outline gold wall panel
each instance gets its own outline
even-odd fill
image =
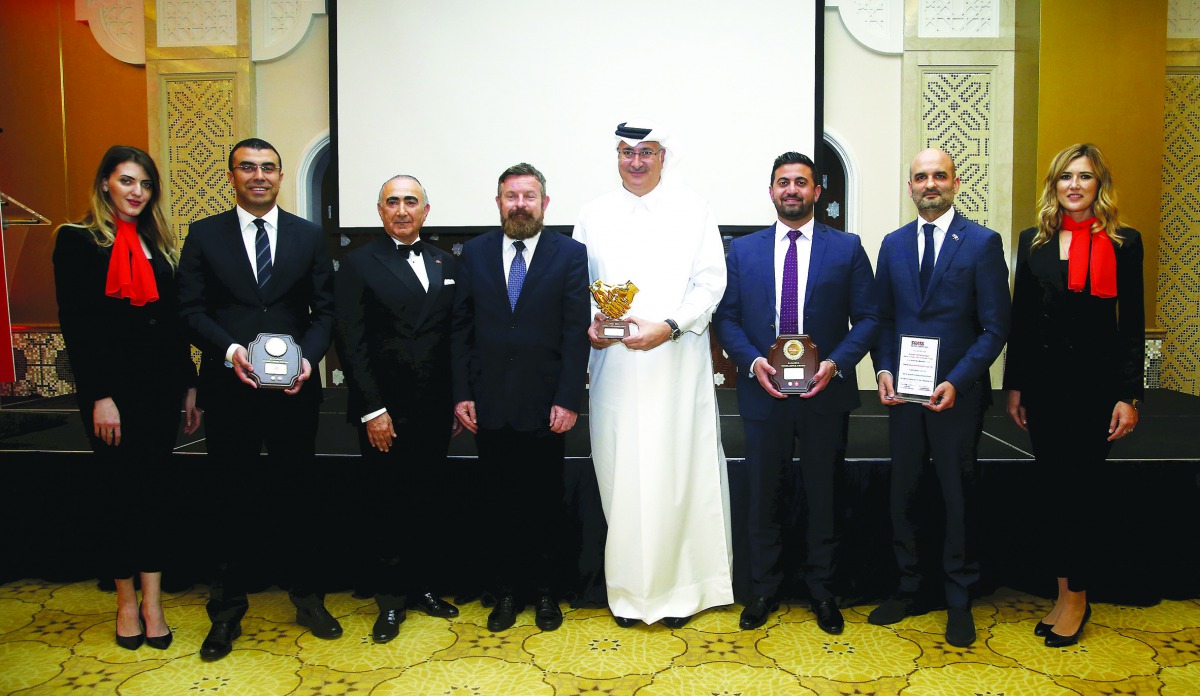
[[[227,159],[231,147],[238,140],[234,116],[236,78],[232,75],[189,75],[164,77],[161,94],[163,116],[165,168],[170,193],[168,215],[173,228],[180,239],[185,239],[190,222],[229,209],[234,203],[233,191],[226,181]]]
[[[1200,256],[1200,73],[1167,74],[1166,86],[1161,205],[1161,234],[1158,245],[1157,308],[1156,323],[1167,331],[1163,342],[1161,386],[1200,396]]]

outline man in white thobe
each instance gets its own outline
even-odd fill
[[[583,207],[572,236],[588,246],[590,279],[616,285],[630,280],[638,289],[629,313],[630,335],[622,339],[603,338],[603,314],[596,313],[588,334],[591,340],[590,432],[593,458],[608,530],[605,565],[609,606],[619,626],[630,627],[638,620],[680,628],[701,609],[733,603],[726,463],[721,443],[708,330],[711,316],[725,289],[726,269],[719,228],[707,202],[680,182],[663,179],[663,168],[668,155],[663,130],[648,122],[628,122],[618,125],[616,150],[622,186]]]

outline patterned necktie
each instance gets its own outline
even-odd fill
[[[921,293],[923,298],[927,289],[934,270],[935,260],[935,254],[933,234],[936,227],[931,223],[927,223],[923,225],[924,242],[924,249],[922,255],[919,272]]]
[[[257,229],[255,241],[258,286],[260,291],[264,291],[271,278],[272,270],[272,261],[270,247],[264,220],[256,217],[253,222]]]
[[[516,253],[511,263],[507,286],[510,303],[510,309],[514,309],[521,291],[526,274],[527,268],[523,253],[526,247],[523,241],[516,241],[512,243]]]
[[[779,331],[781,335],[798,333],[798,269],[796,241],[801,234],[799,230],[790,230],[787,234],[789,241],[789,246],[784,258],[783,275],[780,302],[780,327]]]

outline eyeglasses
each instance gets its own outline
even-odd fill
[[[247,174],[254,174],[259,170],[268,175],[274,173],[280,169],[275,163],[256,164],[252,163],[243,163],[233,167]]]
[[[617,152],[622,160],[631,160],[638,156],[644,159],[649,159],[656,156],[661,153],[663,149],[656,150],[648,149],[640,149],[636,150],[625,148],[627,149],[618,149]]]

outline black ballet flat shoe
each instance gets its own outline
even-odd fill
[[[616,624],[622,628],[632,628],[638,621],[638,619],[622,617],[614,615],[613,617]]]
[[[685,616],[683,617],[665,617],[661,620],[662,624],[669,628],[674,629],[682,628],[691,620],[692,616]]]
[[[1052,630],[1045,638],[1044,643],[1046,647],[1055,648],[1067,647],[1077,643],[1091,615],[1090,603],[1086,605],[1085,612],[1078,629],[1074,634],[1068,635],[1062,635],[1057,633]]]
[[[1035,626],[1033,630],[1034,635],[1038,637],[1047,637],[1051,632],[1054,624],[1048,624],[1043,621],[1039,621]]]

